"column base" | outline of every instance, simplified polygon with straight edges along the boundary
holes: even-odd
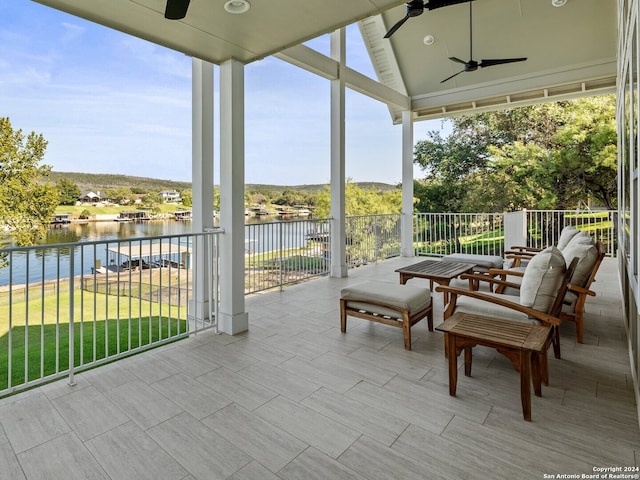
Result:
[[[219,312],[218,328],[220,332],[231,335],[235,335],[249,330],[249,319],[248,312],[232,315]]]

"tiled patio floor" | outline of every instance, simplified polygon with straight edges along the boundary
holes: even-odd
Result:
[[[234,337],[207,332],[175,344],[78,375],[75,388],[62,381],[0,400],[0,479],[153,479],[261,479],[543,479],[545,474],[592,474],[594,467],[639,465],[640,435],[631,380],[615,260],[606,259],[594,284],[599,296],[588,299],[585,344],[576,345],[573,324],[562,327],[563,360],[549,359],[551,385],[543,388],[543,398],[533,397],[532,423],[522,419],[518,374],[507,360],[490,349],[475,348],[473,377],[459,376],[457,397],[450,397],[442,333],[428,332],[423,321],[413,328],[413,351],[404,351],[401,330],[350,318],[347,335],[339,331],[338,300],[341,287],[367,279],[398,283],[394,269],[417,260],[399,258],[351,271],[348,279],[324,278],[247,299],[251,331]],[[435,325],[442,321],[442,295],[435,292]]]

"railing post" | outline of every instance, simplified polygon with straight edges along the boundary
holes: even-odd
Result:
[[[283,257],[284,253],[283,238],[283,222],[280,222],[279,225],[279,279],[280,291],[283,291]]]
[[[75,247],[70,247],[70,260],[69,283],[69,342],[68,340],[69,348],[69,372],[68,383],[71,387],[76,385],[74,373],[75,351],[74,311],[74,305],[75,289],[74,282],[75,260]]]

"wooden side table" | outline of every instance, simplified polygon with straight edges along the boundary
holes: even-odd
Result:
[[[476,344],[494,348],[509,359],[520,374],[521,397],[524,420],[531,421],[531,404],[530,387],[533,380],[535,394],[540,397],[542,376],[546,377],[546,354],[551,338],[551,326],[535,325],[465,313],[456,313],[435,329],[444,332],[446,352],[449,365],[449,391],[451,396],[456,396],[457,376],[457,358],[461,352],[465,351],[465,376],[471,376],[472,349]]]

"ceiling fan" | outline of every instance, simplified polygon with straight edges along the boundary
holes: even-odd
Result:
[[[166,19],[175,20],[183,19],[186,15],[189,6],[190,0],[167,0],[166,5],[165,13],[164,15]]]
[[[470,22],[469,26],[470,36],[470,60],[466,62],[456,57],[449,57],[450,60],[464,65],[464,69],[444,79],[439,83],[443,83],[453,78],[462,73],[475,71],[479,68],[487,67],[504,64],[526,61],[527,57],[514,58],[492,59],[482,59],[480,63],[474,60],[473,59],[473,42],[472,19],[472,5],[473,1],[469,1],[469,14]]]
[[[389,38],[410,18],[418,16],[423,13],[425,8],[431,10],[455,4],[463,3],[470,0],[431,0],[424,2],[421,0],[413,0],[406,3],[406,15],[400,20],[385,34],[384,38]]]

